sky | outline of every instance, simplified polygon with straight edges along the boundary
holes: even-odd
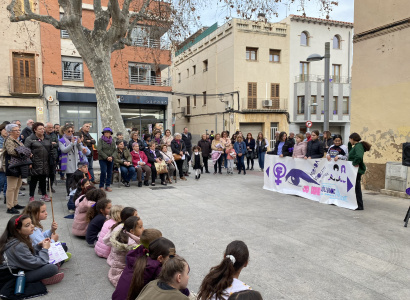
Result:
[[[299,15],[303,14],[300,10],[300,1],[305,1],[305,7],[306,17],[325,18],[326,16],[324,13],[320,12],[320,5],[318,4],[319,0],[295,0],[294,4],[286,5],[292,1],[288,0],[282,0],[281,3],[277,4],[279,16],[269,20],[269,22],[279,22],[291,14]],[[217,21],[219,26],[225,23],[226,12],[221,9],[218,9],[219,0],[204,0],[213,3],[210,7],[204,9],[200,12],[201,18],[201,25],[206,26],[210,26]],[[338,0],[339,4],[338,6],[333,6],[333,11],[330,12],[330,19],[340,21],[353,22],[354,12],[354,0]]]

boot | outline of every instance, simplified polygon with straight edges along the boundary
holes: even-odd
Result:
[[[247,170],[249,170],[249,164],[246,169]]]

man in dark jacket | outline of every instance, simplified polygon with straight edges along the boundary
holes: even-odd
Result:
[[[202,156],[205,169],[206,173],[210,173],[208,169],[208,160],[210,156],[211,152],[211,142],[206,138],[206,134],[203,134],[201,140],[199,140],[197,145],[201,148]],[[203,170],[201,170],[202,175],[203,174]]]
[[[92,138],[89,132],[90,132],[91,124],[89,123],[85,123],[81,129],[80,132],[84,135],[84,139],[83,143],[90,149],[91,153],[91,154],[87,156],[88,164],[88,170],[91,176],[91,182],[95,183],[93,168],[93,147],[96,143],[95,139]]]
[[[51,165],[50,166],[49,178],[51,183],[51,190],[54,194],[55,192],[54,188],[53,190],[53,185],[55,180],[56,160],[57,160],[58,154],[58,150],[59,146],[58,141],[58,136],[55,134],[53,124],[51,123],[46,123],[45,132],[45,137],[51,140],[51,151],[50,155],[52,155],[53,159],[52,161],[55,162],[55,164]],[[49,190],[49,181],[47,181],[47,190]],[[50,158],[50,162],[51,163],[51,160]]]
[[[188,176],[189,172],[189,162],[191,158],[192,154],[192,136],[190,132],[188,132],[188,128],[186,126],[182,134],[182,139],[184,142],[186,147],[186,151],[189,153],[189,157],[187,161],[188,165],[188,169],[186,173],[185,172],[185,176]]]
[[[22,130],[21,135],[21,140],[24,144],[26,138],[32,134],[33,133],[32,128],[32,126],[34,122],[32,119],[29,119],[27,122],[27,127]]]

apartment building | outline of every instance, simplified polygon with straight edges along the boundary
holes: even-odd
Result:
[[[289,38],[288,25],[284,23],[268,23],[262,14],[258,22],[239,19],[232,19],[220,27],[216,23],[199,34],[195,34],[183,47],[174,53],[172,58],[173,114],[175,131],[181,132],[186,126],[193,135],[194,141],[198,140],[201,134],[212,131],[219,132],[226,130],[232,135],[236,130],[242,131],[245,135],[250,132],[255,137],[260,131],[271,141],[270,145],[272,148],[276,130],[288,130],[289,69]]]
[[[289,109],[290,121],[289,130],[296,133],[300,132],[305,133],[308,129],[305,121],[311,121],[314,125],[308,130],[316,130],[323,131],[324,113],[324,60],[315,62],[307,62],[307,57],[312,54],[318,54],[324,56],[326,42],[330,42],[330,68],[329,105],[329,128],[332,134],[341,134],[346,142],[350,132],[351,91],[352,40],[353,36],[353,23],[291,15],[282,21],[288,25],[290,63],[289,64],[289,100]]]
[[[9,14],[4,6],[0,13],[1,22],[0,27],[3,42],[0,45],[0,54],[2,58],[2,71],[0,75],[0,123],[4,121],[11,121],[16,118],[22,122],[23,128],[27,119],[32,119],[36,121],[44,121],[44,102],[41,96],[42,92],[42,64],[40,38],[40,28],[38,22],[11,23],[9,20]],[[15,9],[16,15],[24,13],[23,2],[17,2]]]
[[[171,100],[171,86],[168,74],[163,72],[171,65],[170,52],[161,45],[161,38],[168,30],[160,26],[154,26],[152,21],[150,24],[138,24],[132,33],[133,45],[112,53],[111,66],[120,110],[126,128],[138,128],[141,133],[151,132],[154,127],[168,127],[167,123],[171,116],[170,106]],[[85,123],[92,123],[91,134],[96,138],[101,130],[107,124],[102,124],[99,114],[98,106],[91,76],[87,68],[72,42],[67,31],[63,30],[57,30],[50,25],[41,23],[41,42],[43,57],[44,98],[47,102],[49,118],[53,123],[73,123],[77,129]],[[82,1],[82,25],[92,30],[94,21],[93,1]],[[55,3],[49,3],[47,8],[49,14],[58,19],[63,15],[63,10]],[[103,1],[103,5],[107,5],[107,1]]]

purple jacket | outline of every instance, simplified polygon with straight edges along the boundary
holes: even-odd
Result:
[[[126,265],[124,270],[119,280],[115,290],[112,296],[112,300],[126,300],[131,283],[133,277],[134,267],[136,260],[144,255],[143,251],[144,249],[143,245],[138,245],[136,249],[129,251],[126,257]],[[152,258],[148,257],[146,267],[144,271],[144,285],[157,278],[161,270],[162,265],[159,261],[151,259]]]

